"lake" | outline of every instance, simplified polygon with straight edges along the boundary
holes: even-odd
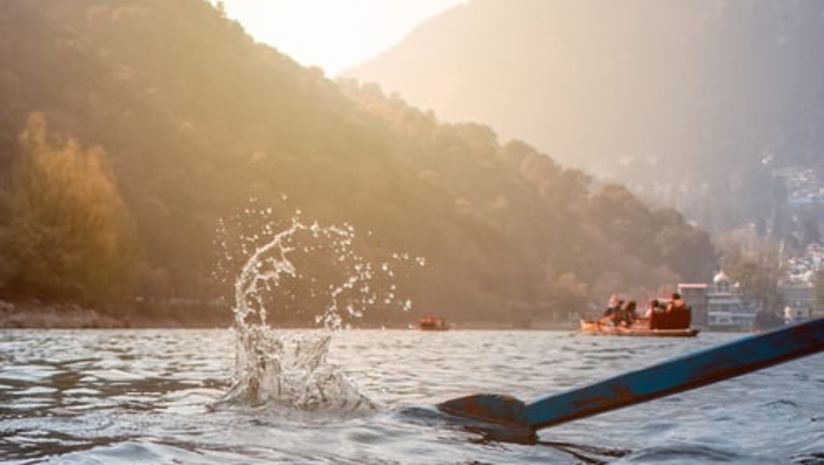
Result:
[[[824,353],[690,392],[543,430],[537,445],[492,442],[441,417],[432,407],[437,402],[472,393],[489,392],[510,394],[525,400],[566,389],[704,347],[743,336],[707,333],[693,339],[597,338],[556,331],[459,331],[441,332],[354,330],[334,334],[329,357],[378,407],[368,411],[300,411],[281,406],[211,408],[230,386],[234,367],[235,335],[230,330],[120,330],[48,331],[12,330],[0,332],[0,462],[14,464],[229,464],[268,463],[347,464],[647,464],[657,463],[824,464]]]

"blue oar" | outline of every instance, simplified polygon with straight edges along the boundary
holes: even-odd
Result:
[[[455,399],[439,404],[438,409],[449,414],[472,419],[493,425],[498,432],[533,434],[539,429],[629,406],[707,385],[818,352],[824,350],[824,317],[812,321],[741,339],[719,346],[703,350],[646,368],[624,374],[584,387],[545,397],[528,404],[509,396],[482,394]]]

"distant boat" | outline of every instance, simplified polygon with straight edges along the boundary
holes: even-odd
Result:
[[[429,331],[445,331],[449,329],[445,319],[436,317],[432,315],[419,319],[419,326],[420,330]]]
[[[701,330],[694,328],[668,329],[650,329],[647,320],[638,320],[635,325],[629,327],[619,326],[614,326],[610,324],[597,321],[590,321],[581,319],[580,322],[580,330],[582,334],[602,336],[623,336],[646,337],[696,337]]]

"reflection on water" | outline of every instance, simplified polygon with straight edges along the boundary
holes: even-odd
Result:
[[[334,335],[329,356],[368,396],[383,406],[375,411],[344,414],[325,411],[308,412],[268,406],[212,410],[208,409],[229,387],[234,366],[234,335],[229,331],[148,330],[144,331],[0,331],[0,459],[4,463],[148,464],[171,463],[461,463],[645,464],[650,463],[761,463],[824,464],[824,356],[819,355],[695,391],[542,431],[536,446],[493,442],[449,423],[430,407],[437,402],[468,393],[487,392],[507,393],[526,399],[574,386],[737,336],[707,334],[693,340],[663,340],[583,337],[561,332],[485,332],[345,331]]]

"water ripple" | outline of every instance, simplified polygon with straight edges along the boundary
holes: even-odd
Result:
[[[0,331],[0,462],[12,464],[244,464],[249,463],[378,464],[509,463],[594,464],[703,463],[824,465],[824,391],[821,387],[824,357],[819,355],[695,391],[545,430],[534,445],[499,443],[446,420],[432,406],[439,401],[474,392],[504,392],[528,400],[735,337],[709,334],[692,341],[671,341],[570,337],[566,333],[465,331],[430,335],[412,331],[352,331],[335,334],[329,356],[381,409],[365,413],[305,412],[273,406],[235,408],[210,412],[208,408],[228,388],[233,366],[233,335],[228,331],[16,331]]]

